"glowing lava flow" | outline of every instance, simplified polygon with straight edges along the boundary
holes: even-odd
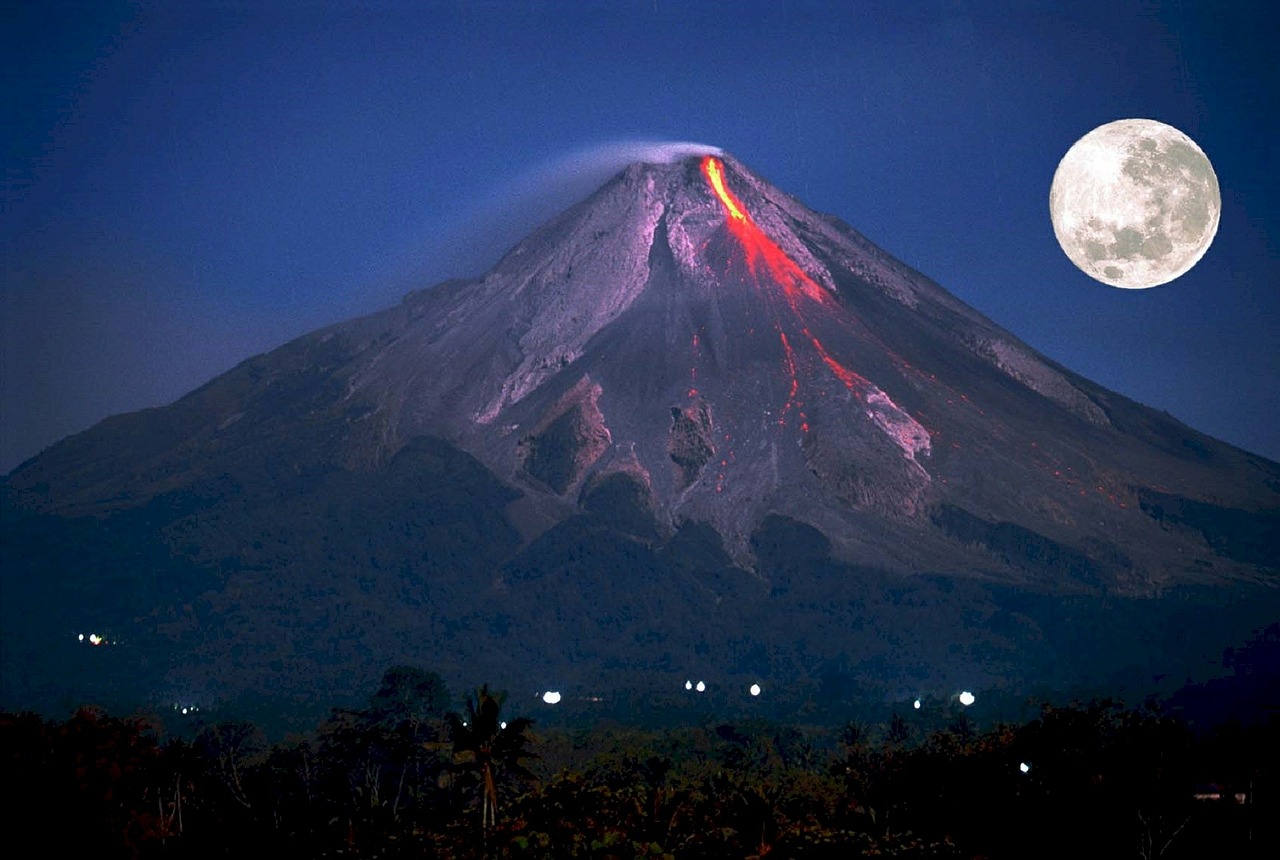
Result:
[[[909,460],[919,467],[916,456],[930,453],[930,433],[875,385],[837,361],[805,323],[806,311],[802,297],[823,303],[829,310],[839,312],[839,305],[829,302],[829,294],[755,224],[742,202],[727,188],[722,162],[708,155],[701,163],[702,170],[711,188],[724,207],[727,215],[726,224],[743,248],[750,273],[759,284],[764,275],[781,287],[785,301],[820,361],[863,405],[867,418],[898,445]],[[798,415],[802,432],[809,432],[809,423],[798,397],[800,387],[796,355],[776,315],[774,323],[783,351],[783,365],[790,382],[787,399],[779,415],[779,424],[785,424],[788,413],[794,411]],[[897,359],[900,366],[910,370],[905,361]],[[874,333],[868,332],[879,344],[884,345]]]
[[[803,271],[789,256],[758,227],[746,212],[744,204],[726,187],[721,161],[708,155],[702,162],[702,169],[716,195],[724,206],[729,219],[727,223],[743,247],[752,276],[759,280],[761,263],[773,281],[782,287],[787,302],[793,312],[800,315],[799,297],[801,293],[819,301],[827,299],[827,295],[820,285]],[[867,380],[842,365],[832,357],[807,327],[802,330],[826,366],[858,399],[865,399],[868,389],[875,389]],[[783,411],[784,415],[793,407],[798,389],[794,358],[789,341],[778,327],[786,357],[786,362],[791,381],[790,397]]]
[[[716,195],[724,206],[729,217],[728,225],[743,246],[752,275],[759,278],[761,263],[774,281],[782,287],[789,303],[794,307],[800,292],[813,299],[821,301],[827,298],[825,290],[802,270],[789,256],[758,227],[746,212],[744,204],[725,186],[722,163],[717,159],[708,155],[702,162],[702,169]]]
[[[833,358],[817,338],[806,328],[803,332],[810,340],[822,361],[831,371],[854,395],[860,399],[864,397],[866,390],[874,387],[864,378],[845,367]]]
[[[722,168],[719,161],[712,157],[706,157],[703,162],[703,169],[717,195],[725,206],[731,218],[741,222],[746,222],[747,218],[735,196],[724,185]]]
[[[802,319],[805,313],[799,300],[802,295],[823,303],[826,310],[859,329],[864,336],[872,340],[904,373],[914,376],[924,384],[939,385],[951,391],[968,404],[968,399],[937,379],[935,375],[926,374],[914,368],[885,343],[882,338],[831,298],[831,294],[808,275],[774,242],[755,224],[743,203],[727,186],[723,164],[719,159],[707,155],[700,165],[709,184],[729,216],[727,225],[743,247],[750,272],[759,281],[761,263],[773,281],[782,287],[784,297],[792,312]],[[806,328],[805,333],[824,364],[848,389],[862,400],[880,390],[867,380],[836,361]]]
[[[785,425],[787,414],[794,408],[801,420],[801,431],[807,433],[809,428],[807,417],[800,405],[797,397],[799,390],[799,380],[794,353],[785,333],[779,328],[779,336],[784,352],[784,367],[790,381],[788,396],[778,419],[778,425]]]

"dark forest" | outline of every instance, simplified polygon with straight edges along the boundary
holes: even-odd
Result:
[[[205,857],[273,854],[320,857],[576,858],[1097,857],[1179,858],[1272,856],[1280,833],[1280,719],[1198,726],[1155,700],[1131,708],[1111,699],[1040,707],[1027,723],[980,726],[958,705],[934,705],[877,722],[850,720],[841,725],[783,724],[761,720],[722,722],[712,713],[681,725],[639,727],[612,721],[543,727],[516,712],[503,694],[483,686],[455,699],[437,674],[414,667],[388,669],[362,708],[336,709],[314,730],[270,740],[253,722],[184,722],[171,734],[155,715],[114,716],[89,706],[60,722],[29,714],[0,714],[0,749],[14,793],[7,805],[10,839],[31,839],[62,856],[89,853],[96,857]]]

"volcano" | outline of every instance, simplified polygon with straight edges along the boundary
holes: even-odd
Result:
[[[1121,640],[1144,671],[1159,665],[1191,618],[1203,634],[1181,657],[1195,660],[1276,614],[1280,468],[1070,373],[834,218],[814,213],[726,154],[710,153],[663,163],[637,163],[516,245],[482,279],[451,281],[410,294],[398,307],[313,333],[241,365],[167,407],[114,417],[23,464],[4,481],[7,698],[37,698],[61,687],[36,668],[54,658],[75,684],[126,687],[135,695],[213,698],[335,685],[394,661],[417,661],[449,673],[619,689],[624,678],[662,685],[667,674],[699,670],[895,692],[964,679],[1013,686],[1046,673],[1073,681],[1115,675]],[[87,650],[76,636],[93,627],[117,644]]]

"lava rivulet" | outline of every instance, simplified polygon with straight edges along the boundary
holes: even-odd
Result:
[[[782,287],[789,303],[794,307],[800,293],[820,302],[828,297],[825,290],[807,274],[772,240],[752,220],[743,204],[726,186],[721,161],[708,155],[702,162],[702,169],[716,195],[724,206],[728,217],[728,225],[744,249],[748,266],[753,276],[760,278],[762,265],[772,280]]]
[[[784,351],[784,367],[789,379],[789,389],[787,398],[778,420],[779,425],[785,425],[787,414],[794,408],[800,417],[802,432],[808,432],[808,426],[807,417],[799,405],[797,398],[799,390],[799,378],[797,372],[795,357],[791,345],[784,332],[779,328],[780,341]]]
[[[803,299],[819,303],[825,316],[841,310],[828,293],[755,223],[744,204],[727,186],[723,166],[719,159],[709,156],[702,160],[701,167],[710,187],[725,209],[727,227],[742,247],[750,275],[760,285],[766,278],[780,288],[792,321],[811,346],[817,358],[864,406],[868,418],[894,441],[914,463],[917,453],[929,453],[930,434],[877,386],[835,359],[811,330],[806,320],[813,306]],[[788,414],[794,411],[799,416],[801,432],[808,432],[809,424],[799,397],[798,358],[784,330],[782,308],[774,306],[774,321],[783,351],[783,366],[790,383],[787,397],[779,416],[779,424],[785,424]],[[910,366],[899,359],[899,365],[908,370]]]
[[[873,386],[864,378],[845,367],[833,358],[803,322],[803,311],[800,301],[801,294],[820,301],[827,299],[827,294],[819,284],[807,274],[772,240],[752,220],[741,200],[726,186],[722,162],[709,155],[702,162],[702,169],[709,183],[726,210],[728,226],[742,246],[751,275],[758,282],[764,274],[782,288],[787,304],[800,323],[802,333],[811,344],[823,363],[858,398],[862,400]],[[796,404],[798,381],[794,354],[780,323],[775,321],[785,353],[784,359],[791,383],[788,401],[783,410],[783,416]]]
[[[723,171],[719,161],[712,157],[706,157],[703,162],[703,169],[715,192],[726,208],[732,219],[742,222],[747,222],[745,213],[736,197],[724,186]]]
[[[712,156],[706,156],[700,165],[708,183],[728,214],[727,225],[742,247],[750,274],[759,282],[763,274],[781,287],[787,305],[803,327],[806,314],[800,298],[805,297],[821,303],[826,316],[834,316],[844,323],[857,328],[861,336],[868,338],[888,356],[904,374],[914,376],[921,384],[940,386],[952,390],[934,376],[914,368],[861,320],[833,299],[832,295],[807,273],[755,223],[745,205],[728,186],[722,161]],[[854,395],[863,400],[872,391],[880,391],[877,387],[833,358],[805,327],[804,336],[809,339],[822,362]],[[967,404],[969,399],[954,391]]]

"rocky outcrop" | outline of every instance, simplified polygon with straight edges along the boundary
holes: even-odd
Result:
[[[518,456],[525,474],[561,495],[577,484],[587,471],[611,445],[611,437],[598,403],[601,387],[585,376],[560,399],[531,433],[519,441]]]
[[[710,406],[704,402],[700,401],[687,407],[671,407],[671,424],[667,445],[668,455],[674,467],[677,486],[682,490],[693,484],[717,452],[712,436],[713,427]]]

